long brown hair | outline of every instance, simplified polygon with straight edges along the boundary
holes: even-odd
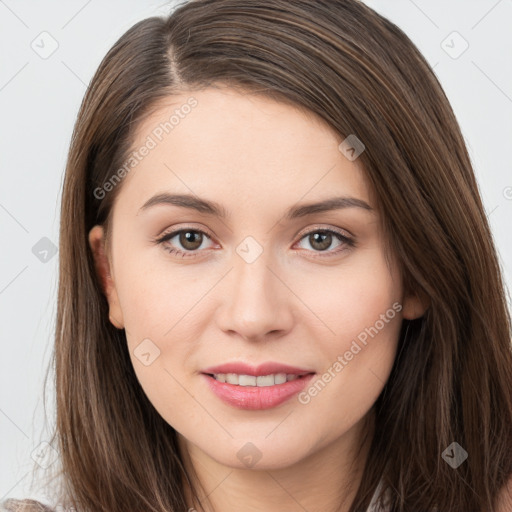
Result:
[[[365,511],[380,480],[389,494],[391,510],[403,512],[433,511],[494,511],[500,491],[512,475],[512,363],[511,324],[495,249],[471,163],[456,119],[437,77],[409,38],[398,27],[357,0],[194,0],[179,6],[166,18],[154,17],[135,24],[116,43],[102,61],[83,100],[73,134],[63,188],[60,239],[60,272],[54,357],[57,419],[52,439],[60,451],[63,490],[77,511],[112,512],[138,511],[165,512],[187,510],[182,483],[190,478],[185,472],[174,429],[163,420],[146,397],[133,371],[124,332],[110,324],[107,303],[98,280],[87,234],[95,224],[109,225],[112,204],[123,183],[99,198],[97,193],[125,162],[132,147],[136,127],[165,98],[178,92],[197,90],[218,83],[261,94],[307,109],[326,121],[342,138],[355,133],[367,148],[359,157],[378,202],[389,247],[400,264],[405,289],[428,297],[429,308],[420,319],[403,324],[393,371],[375,405],[375,430],[361,483],[350,512]],[[443,460],[442,453],[455,441],[469,456],[456,470]]]

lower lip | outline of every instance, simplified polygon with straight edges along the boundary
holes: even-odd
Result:
[[[223,383],[216,380],[211,376],[206,374],[202,374],[210,388],[221,400],[230,405],[241,409],[254,410],[260,410],[269,409],[277,406],[288,400],[293,396],[302,391],[311,380],[314,374],[309,374],[303,377],[281,384],[270,386],[259,387],[255,386],[240,386],[227,383]]]

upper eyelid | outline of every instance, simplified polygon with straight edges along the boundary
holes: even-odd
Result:
[[[346,238],[354,238],[354,236],[351,232],[346,229],[337,227],[323,227],[319,225],[312,225],[314,226],[304,229],[306,230],[301,230],[295,234],[295,237],[299,236],[303,237],[313,232],[322,231],[334,232],[335,233],[345,237]]]
[[[171,239],[172,238],[180,233],[184,231],[196,231],[206,235],[207,236],[211,239],[215,237],[209,233],[211,232],[202,228],[199,228],[190,226],[186,226],[182,228],[172,229],[168,231],[165,231],[155,239],[157,240],[161,240],[164,238],[169,237],[167,236],[172,235]]]

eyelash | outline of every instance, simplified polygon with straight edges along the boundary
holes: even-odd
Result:
[[[199,233],[211,239],[212,237],[206,232],[197,228],[184,228],[167,233],[166,233],[154,240],[154,243],[163,245],[163,247],[168,253],[172,254],[181,255],[182,258],[195,257],[199,251],[197,249],[193,251],[184,251],[170,247],[165,245],[165,242],[184,232],[190,232]],[[355,247],[355,241],[338,231],[331,229],[323,229],[317,228],[305,233],[300,237],[299,242],[314,233],[331,234],[338,238],[338,240],[350,248]],[[330,257],[348,249],[345,247],[341,247],[343,248],[332,251],[313,251],[319,254],[313,257],[317,258]],[[328,254],[321,254],[325,252]]]

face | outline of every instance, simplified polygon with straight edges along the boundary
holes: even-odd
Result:
[[[96,225],[89,237],[103,280],[110,307],[110,320],[119,328],[125,328],[129,353],[139,382],[156,410],[183,438],[188,446],[227,466],[243,468],[258,458],[258,468],[287,467],[349,436],[369,412],[385,384],[393,364],[402,317],[414,318],[418,304],[404,295],[395,261],[386,259],[379,215],[359,160],[348,160],[338,147],[343,140],[318,118],[285,104],[228,89],[209,88],[202,91],[174,96],[139,126],[133,150],[150,147],[125,177],[114,205],[107,260],[101,253],[103,229]]]

